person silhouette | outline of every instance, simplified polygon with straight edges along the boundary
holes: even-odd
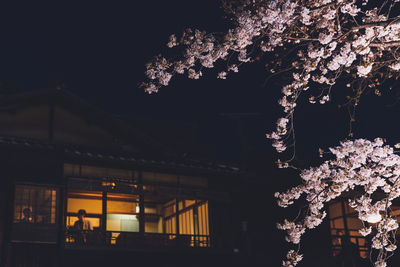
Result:
[[[80,209],[78,212],[78,220],[74,223],[73,230],[75,241],[75,242],[79,244],[83,244],[87,242],[87,239],[88,231],[93,230],[92,226],[90,221],[85,219],[86,215],[86,211],[84,209]]]
[[[23,211],[23,216],[24,216],[21,220],[20,222],[29,223],[33,223],[33,220],[31,210],[29,208],[25,208]]]
[[[85,219],[86,215],[86,211],[84,209],[80,209],[78,212],[78,219],[74,224],[74,229],[77,230],[93,230],[92,226],[90,221]]]

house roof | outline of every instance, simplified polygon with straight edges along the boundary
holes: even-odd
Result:
[[[142,167],[146,166],[167,169],[180,169],[195,170],[208,173],[239,174],[242,172],[239,168],[222,164],[210,162],[206,162],[198,160],[181,158],[182,159],[157,159],[141,157],[137,155],[126,153],[114,153],[110,151],[93,150],[93,149],[75,145],[61,145],[43,141],[25,138],[0,136],[0,146],[7,147],[14,147],[32,150],[42,150],[60,152],[65,157],[79,160],[100,161],[104,161]]]
[[[162,157],[170,156],[174,156],[175,152],[170,148],[153,139],[133,126],[129,123],[120,119],[113,115],[105,112],[90,104],[68,91],[63,89],[47,89],[8,96],[0,99],[0,112],[3,111],[11,112],[31,106],[48,105],[52,105],[64,108],[77,116],[84,119],[92,124],[96,125],[111,133],[123,143],[132,143],[144,154],[149,153],[153,155],[158,155]]]
[[[153,166],[159,168],[181,168],[209,172],[237,174],[241,172],[238,168],[226,165],[181,156],[169,147],[153,139],[130,123],[105,112],[87,103],[78,97],[68,91],[52,89],[24,93],[5,97],[0,99],[0,112],[15,112],[30,106],[49,105],[57,106],[66,109],[78,117],[82,117],[89,122],[102,128],[116,136],[124,143],[133,143],[138,150],[131,151],[115,147],[114,149],[98,147],[92,147],[70,143],[53,142],[50,140],[39,140],[23,136],[18,137],[12,136],[0,135],[0,145],[5,146],[15,146],[27,149],[34,149],[57,150],[67,157],[80,159],[110,161],[125,164],[139,166]]]

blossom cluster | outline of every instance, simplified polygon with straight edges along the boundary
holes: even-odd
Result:
[[[189,29],[185,30],[181,36],[171,35],[167,44],[169,48],[178,49],[182,54],[176,59],[167,59],[159,55],[146,65],[146,80],[142,85],[147,93],[155,93],[163,86],[167,86],[175,74],[181,74],[193,79],[201,78],[206,69],[215,68],[217,61],[226,61],[226,67],[218,72],[217,77],[224,80],[232,73],[238,72],[242,64],[254,62],[269,52],[268,63],[269,72],[277,74],[289,69],[291,80],[281,88],[282,95],[278,102],[283,110],[283,115],[277,120],[275,129],[265,136],[272,140],[272,146],[280,153],[284,153],[295,143],[293,125],[294,112],[300,99],[304,96],[312,104],[325,104],[331,100],[331,91],[340,79],[350,81],[346,84],[349,89],[348,103],[357,105],[362,94],[368,89],[373,89],[378,94],[383,81],[399,76],[400,66],[400,20],[394,11],[399,0],[378,1],[358,0],[238,0],[233,2],[227,9],[234,26],[225,33],[219,34]],[[285,192],[275,194],[278,200],[278,205],[285,207],[292,205],[303,196],[307,203],[307,208],[300,219],[285,221],[277,226],[286,232],[286,241],[298,245],[307,229],[312,229],[320,225],[325,217],[324,204],[341,196],[347,191],[362,192],[348,203],[358,212],[358,218],[367,225],[359,231],[363,236],[374,235],[371,247],[379,251],[375,266],[384,267],[389,254],[396,249],[395,241],[390,233],[398,228],[398,224],[389,211],[392,201],[400,196],[400,157],[394,153],[393,148],[384,144],[382,139],[378,138],[373,141],[362,139],[344,142],[328,151],[335,157],[316,167],[301,171],[302,184]],[[283,266],[294,266],[303,258],[298,252],[289,251]],[[278,160],[277,165],[282,168],[289,167],[289,160],[284,161]],[[379,191],[385,196],[377,200],[371,196]],[[379,223],[368,225],[372,218],[379,219]],[[286,60],[281,59],[284,54]]]
[[[296,264],[302,260],[302,255],[297,253],[296,251],[292,250],[290,250],[287,254],[287,261],[283,261],[282,265],[285,267],[291,267],[295,266]]]
[[[302,236],[307,230],[314,228],[321,224],[326,215],[324,208],[325,204],[339,197],[343,197],[345,192],[353,192],[353,194],[346,194],[355,198],[349,198],[349,205],[358,213],[358,217],[366,226],[358,231],[364,236],[374,234],[372,241],[372,248],[379,251],[375,266],[385,266],[389,251],[390,253],[396,249],[395,241],[391,233],[399,227],[396,219],[392,215],[390,208],[392,201],[400,196],[400,156],[396,154],[393,148],[385,144],[382,138],[376,138],[373,142],[365,139],[349,140],[341,142],[340,146],[329,148],[334,158],[324,162],[319,166],[303,170],[300,175],[303,183],[282,193],[274,193],[280,207],[287,207],[295,203],[295,201],[303,197],[307,203],[307,208],[302,217],[292,221],[285,219],[283,223],[278,224],[278,228],[286,232],[286,240],[294,244],[299,244]],[[284,262],[284,266],[295,266],[299,261],[289,259]],[[372,196],[376,192],[380,192],[383,197],[377,198]],[[377,218],[377,223],[372,225],[372,218]]]
[[[219,34],[189,29],[185,30],[181,36],[171,35],[167,47],[179,47],[182,55],[171,61],[159,56],[146,65],[147,81],[142,84],[146,92],[151,93],[157,92],[162,86],[167,86],[174,75],[183,74],[192,79],[198,79],[203,75],[204,69],[213,68],[217,61],[227,61],[226,69],[221,70],[216,76],[221,79],[226,79],[229,73],[237,72],[241,64],[256,61],[260,54],[274,51],[278,55],[278,59],[268,63],[271,72],[275,72],[278,67],[293,70],[293,80],[282,87],[282,96],[278,103],[283,107],[284,115],[278,121],[276,129],[267,135],[275,149],[280,153],[287,151],[290,139],[294,138],[292,126],[293,114],[301,95],[311,87],[317,89],[317,93],[308,91],[308,102],[323,104],[330,101],[331,90],[339,78],[347,75],[353,81],[347,85],[357,92],[351,100],[355,106],[365,88],[377,88],[380,84],[379,79],[384,80],[400,70],[400,57],[398,49],[400,42],[400,20],[391,12],[399,1],[395,0],[384,1],[352,0],[277,0],[253,1],[241,0],[232,5],[229,10],[234,26],[225,33]],[[279,60],[281,47],[290,47],[292,52],[287,63]],[[287,121],[282,124],[282,118]]]

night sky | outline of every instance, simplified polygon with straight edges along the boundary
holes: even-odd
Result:
[[[229,26],[217,1],[139,1],[134,3],[129,1],[73,1],[2,4],[0,19],[1,42],[0,67],[0,80],[14,83],[23,92],[51,87],[56,81],[65,84],[66,89],[108,112],[125,117],[136,116],[191,122],[203,126],[210,141],[218,144],[218,138],[231,139],[244,138],[251,148],[271,154],[270,142],[263,135],[273,129],[277,117],[282,114],[277,102],[282,81],[281,77],[269,80],[267,84],[263,84],[269,74],[264,71],[263,63],[243,66],[240,72],[225,80],[216,79],[216,70],[206,70],[201,80],[190,80],[183,77],[175,77],[168,88],[162,88],[158,95],[146,95],[137,85],[144,80],[144,66],[155,54],[169,52],[166,43],[170,34],[179,33],[189,27],[215,32],[222,31]],[[348,135],[348,118],[346,109],[338,109],[336,105],[343,101],[333,96],[333,103],[324,106],[310,105],[301,100],[296,115],[296,135],[299,155],[313,156],[318,148],[336,144]],[[397,100],[366,96],[366,101],[361,103],[357,116],[355,137],[385,137],[394,142],[400,141],[399,131],[394,130],[399,105],[391,105]],[[228,120],[232,113],[245,113],[246,117],[240,119],[240,131],[230,129],[222,134],[218,126],[220,120]],[[344,92],[346,88],[337,87],[337,92]]]
[[[171,33],[180,34],[187,26],[212,32],[221,31],[229,27],[216,0],[201,1],[117,1],[39,1],[2,3],[0,7],[0,81],[6,81],[16,85],[22,91],[31,91],[51,87],[56,81],[65,84],[66,89],[103,110],[125,118],[138,117],[180,122],[197,125],[203,136],[203,141],[215,146],[214,160],[239,162],[248,156],[246,150],[252,151],[262,158],[276,159],[276,155],[265,136],[265,132],[273,131],[276,119],[283,113],[277,103],[283,78],[274,78],[264,83],[269,74],[265,71],[263,62],[243,66],[240,72],[232,75],[226,80],[217,80],[215,70],[206,70],[201,80],[190,80],[181,76],[173,78],[169,87],[162,88],[159,94],[147,95],[137,85],[144,80],[145,63],[155,55],[168,51],[166,44]],[[305,159],[316,157],[318,148],[336,145],[338,141],[346,138],[348,133],[348,119],[347,110],[336,106],[342,102],[341,96],[346,94],[347,88],[338,86],[333,96],[333,102],[326,105],[312,105],[300,100],[296,114],[297,155]],[[392,144],[400,141],[398,118],[399,110],[397,85],[390,92],[382,97],[367,95],[361,103],[356,116],[355,137],[386,137]],[[282,189],[279,182],[268,182],[276,186],[273,191]]]

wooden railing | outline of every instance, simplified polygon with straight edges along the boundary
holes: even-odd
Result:
[[[180,248],[191,247],[199,247],[206,248],[211,246],[210,241],[210,237],[206,235],[184,235],[153,233],[124,232],[116,231],[109,231],[103,232],[99,230],[88,231],[88,230],[81,231],[73,230],[67,230],[65,233],[65,247],[83,247],[102,247],[106,246],[110,247],[129,248],[167,248],[176,247]]]

